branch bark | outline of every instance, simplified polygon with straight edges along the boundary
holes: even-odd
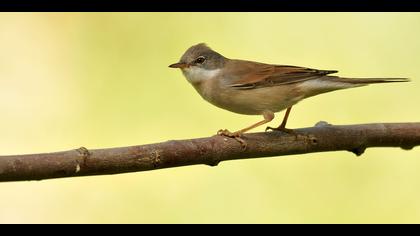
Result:
[[[185,140],[174,140],[160,143],[125,147],[89,150],[84,147],[67,151],[50,153],[0,156],[0,181],[11,181],[34,180],[68,177],[113,174],[160,169],[181,166],[200,164],[215,166],[221,161],[252,158],[301,154],[318,152],[348,150],[359,156],[369,147],[399,147],[407,151],[420,144],[420,123],[398,123],[347,125],[332,125],[320,121],[315,127],[296,129],[294,134],[288,134],[280,132],[254,133],[244,135],[243,139],[247,144],[245,149],[234,139],[215,135],[211,137]]]

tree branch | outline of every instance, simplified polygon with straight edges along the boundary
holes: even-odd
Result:
[[[160,143],[125,147],[89,150],[83,147],[78,149],[60,152],[36,154],[0,156],[0,181],[37,180],[55,178],[80,176],[114,174],[200,164],[216,166],[220,161],[252,158],[300,154],[318,152],[346,150],[354,153],[359,156],[369,147],[400,147],[406,150],[410,150],[415,146],[420,145],[420,123],[399,123],[348,125],[342,126],[330,125],[325,122],[319,122],[315,127],[296,129],[294,134],[288,134],[280,132],[274,132],[246,134],[243,138],[247,144],[245,150],[236,139],[217,136],[195,139],[171,141]]]

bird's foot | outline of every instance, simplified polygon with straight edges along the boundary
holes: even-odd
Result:
[[[237,131],[238,132],[230,132],[229,130],[225,129],[221,129],[216,133],[219,135],[233,138],[237,137],[241,137],[242,135],[242,133]]]
[[[268,126],[267,126],[265,130],[265,132],[270,131],[268,130],[277,131],[283,132],[289,134],[295,134],[295,131],[293,129],[289,129],[281,126],[276,128],[275,128]]]
[[[217,135],[233,138],[238,141],[241,145],[243,149],[246,149],[247,145],[245,141],[241,138],[242,136],[242,132],[236,131],[238,132],[230,132],[229,130],[225,129],[220,129],[217,133]]]

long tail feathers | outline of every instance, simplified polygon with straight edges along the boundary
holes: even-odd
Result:
[[[330,77],[331,79],[331,81],[343,83],[346,83],[364,85],[378,83],[384,83],[403,82],[407,82],[411,81],[407,78],[350,78],[334,77]]]
[[[305,91],[306,97],[314,96],[315,95],[332,91],[350,88],[365,86],[371,84],[382,83],[405,82],[409,82],[410,80],[406,78],[346,78],[335,76],[326,76],[319,79],[312,80],[308,80],[301,83],[300,86]]]

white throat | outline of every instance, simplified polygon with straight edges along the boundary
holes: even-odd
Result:
[[[190,83],[200,82],[202,81],[211,79],[215,77],[220,73],[220,69],[207,70],[207,69],[196,67],[189,67],[191,68],[186,68],[182,70],[185,76]]]

